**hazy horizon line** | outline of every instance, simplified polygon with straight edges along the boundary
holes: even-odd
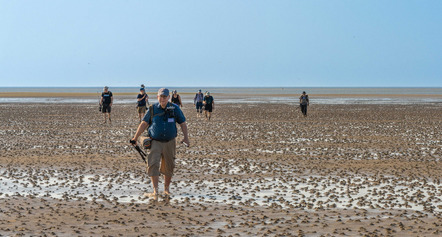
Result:
[[[435,88],[442,88],[442,86],[145,86],[148,88],[161,88],[165,87],[165,88],[169,87],[186,88],[200,88],[198,87],[205,88],[430,88],[428,89]],[[100,88],[104,86],[102,85],[98,86],[0,86],[0,88],[96,88]],[[111,88],[138,88],[141,86],[113,86],[105,85]]]

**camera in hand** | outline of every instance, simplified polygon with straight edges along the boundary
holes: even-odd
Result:
[[[151,148],[151,144],[152,140],[150,137],[144,137],[144,140],[143,137],[141,137],[143,145],[143,146],[145,149],[149,149]],[[136,143],[136,141],[131,139],[130,142],[133,145],[137,144]]]
[[[152,139],[149,137],[148,137],[144,139],[143,142],[143,147],[146,149],[151,149],[151,147]]]

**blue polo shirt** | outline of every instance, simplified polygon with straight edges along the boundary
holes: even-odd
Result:
[[[177,130],[176,123],[180,124],[186,121],[185,117],[181,109],[176,105],[172,103],[168,103],[165,109],[161,108],[160,102],[156,102],[158,103],[153,104],[153,109],[154,115],[152,121],[152,125],[149,127],[148,132],[149,135],[152,139],[162,141],[168,141],[174,139],[177,135]],[[149,123],[150,117],[150,107],[144,116],[143,121]]]

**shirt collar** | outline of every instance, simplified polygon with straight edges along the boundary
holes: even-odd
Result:
[[[158,102],[156,106],[158,109],[164,109],[160,106],[162,105]],[[166,106],[166,109],[169,105],[169,101]]]

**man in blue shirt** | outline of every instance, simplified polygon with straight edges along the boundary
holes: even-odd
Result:
[[[176,147],[176,143],[175,139],[177,135],[177,131],[176,122],[180,125],[184,137],[182,142],[189,146],[189,141],[186,120],[184,115],[179,106],[168,102],[170,98],[169,90],[165,88],[161,88],[158,92],[157,98],[159,102],[149,107],[132,140],[136,143],[143,131],[145,131],[148,127],[148,134],[150,138],[152,138],[151,148],[148,157],[148,174],[151,178],[154,192],[145,195],[149,197],[157,197],[158,193],[159,174],[163,174],[165,179],[164,188],[164,193],[167,195],[171,194],[169,188],[175,165]],[[153,116],[151,119],[151,108],[153,111]]]

